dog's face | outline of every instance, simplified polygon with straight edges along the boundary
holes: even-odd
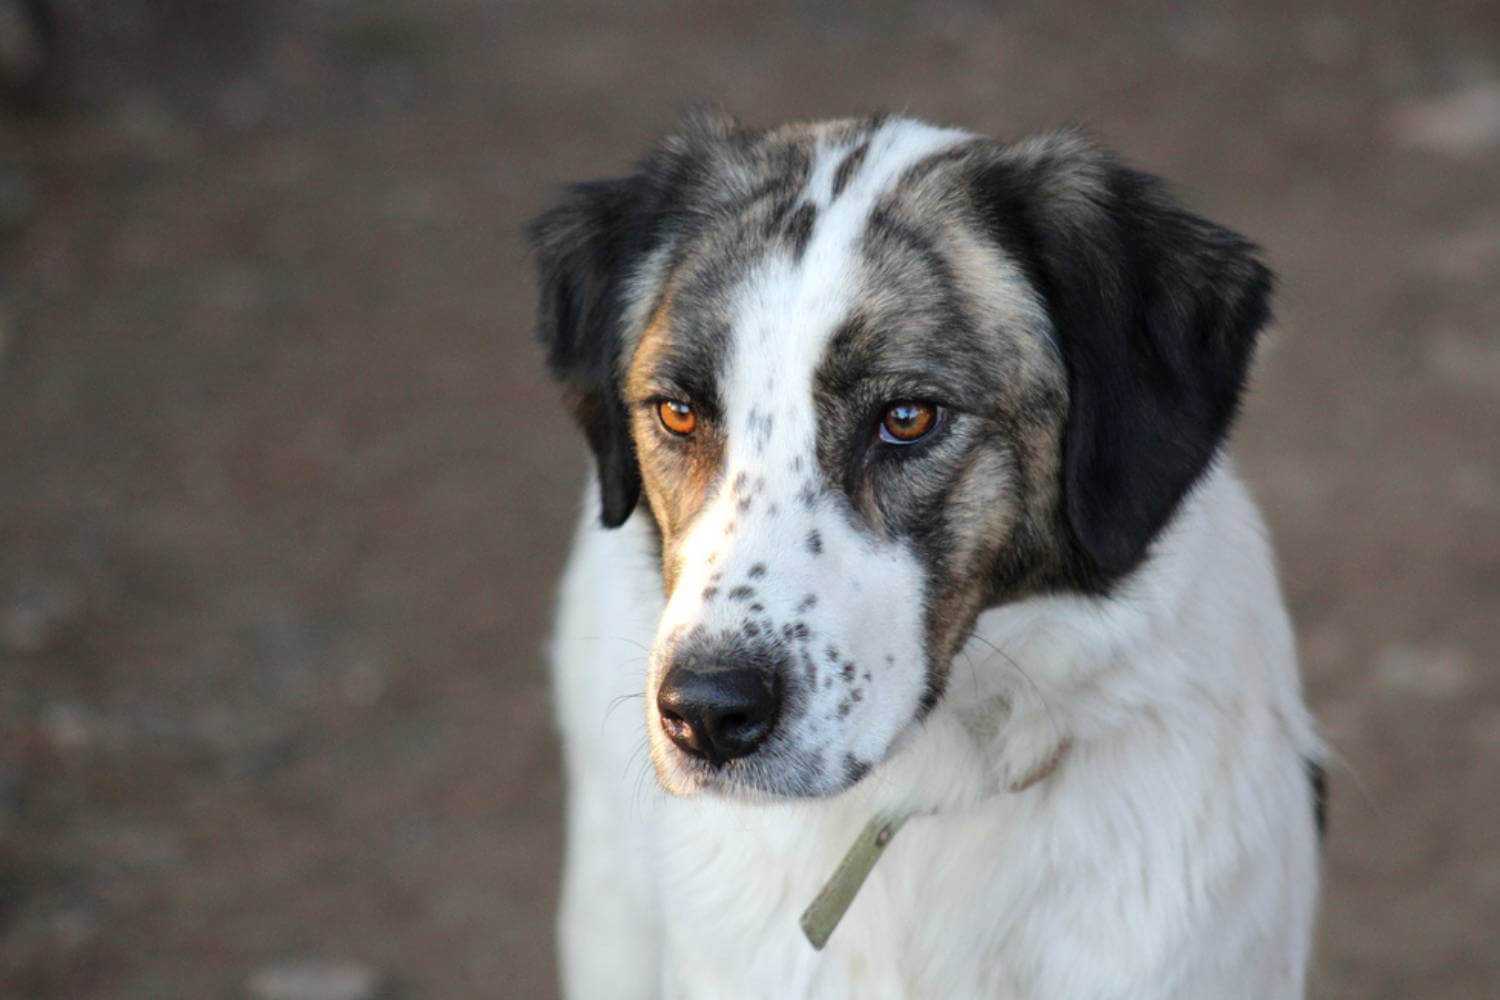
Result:
[[[929,712],[942,709],[950,663],[984,607],[1032,592],[1063,588],[1101,594],[1133,568],[1216,449],[1233,414],[1255,332],[1265,319],[1269,277],[1243,241],[1175,208],[1151,182],[1069,135],[1012,147],[906,120],[842,121],[753,134],[723,119],[698,119],[660,147],[631,178],[582,186],[532,229],[542,264],[542,335],[598,458],[605,524],[615,527],[641,506],[658,539],[667,604],[648,663],[646,724],[657,772],[666,788],[817,796],[842,790],[882,761]]]

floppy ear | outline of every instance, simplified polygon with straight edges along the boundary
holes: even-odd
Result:
[[[549,369],[564,385],[572,409],[596,457],[601,492],[603,524],[616,528],[628,518],[640,496],[640,476],[617,371],[622,342],[623,287],[630,265],[640,252],[651,220],[645,215],[652,200],[649,182],[642,174],[624,178],[573,185],[564,201],[533,221],[526,232],[537,259],[539,285],[538,336],[547,350]]]
[[[692,203],[713,187],[717,160],[731,149],[742,129],[732,117],[704,107],[685,114],[676,132],[658,144],[630,176],[573,185],[560,203],[531,222],[526,233],[537,260],[539,280],[538,337],[546,348],[551,372],[563,383],[571,405],[597,460],[605,527],[617,527],[630,516],[640,497],[641,479],[620,382],[620,356],[624,346],[623,323],[635,271],[648,256],[668,242],[682,238],[698,218]]]
[[[1133,568],[1218,450],[1236,413],[1257,333],[1268,319],[1272,277],[1249,242],[1184,210],[1166,194],[1159,180],[1125,167],[1075,134],[1066,133],[1005,150],[981,174],[977,193],[987,224],[1019,260],[1044,297],[1067,373],[1070,402],[1063,441],[1063,510],[1075,544],[1075,573],[1094,590]]]

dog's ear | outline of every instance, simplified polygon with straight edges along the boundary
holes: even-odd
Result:
[[[565,386],[568,400],[597,460],[604,525],[615,528],[626,520],[639,500],[640,476],[617,371],[622,341],[623,283],[649,220],[645,217],[651,198],[648,179],[638,174],[623,178],[574,185],[564,200],[529,224],[527,235],[536,256],[539,288],[538,337],[546,348],[550,370]]]
[[[628,176],[573,185],[560,203],[531,222],[526,232],[537,261],[539,280],[538,336],[547,350],[549,367],[562,384],[598,463],[604,526],[617,527],[629,517],[640,498],[641,478],[620,383],[625,314],[629,295],[653,295],[655,290],[634,286],[640,265],[665,243],[681,237],[694,218],[692,202],[696,192],[711,186],[714,160],[743,132],[733,117],[701,108],[686,115],[676,132],[665,140]]]
[[[979,173],[976,195],[986,222],[1042,293],[1067,372],[1069,403],[1063,446],[1063,506],[1074,543],[1075,574],[1096,588],[1133,568],[1216,453],[1237,410],[1257,334],[1268,319],[1272,277],[1249,242],[1180,208],[1156,179],[1128,169],[1075,133],[1065,133],[1002,150]]]

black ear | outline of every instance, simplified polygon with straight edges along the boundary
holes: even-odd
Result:
[[[1257,334],[1268,319],[1272,277],[1249,242],[1184,210],[1166,194],[1159,180],[1126,168],[1076,135],[1064,134],[1007,149],[981,173],[977,195],[986,220],[1004,246],[1015,254],[1044,297],[1067,373],[1070,399],[1063,446],[1064,510],[1073,541],[1074,575],[1087,586],[1100,589],[1136,565],[1181,500],[1216,455],[1237,409]]]
[[[602,521],[607,527],[617,527],[629,517],[640,496],[640,476],[619,382],[618,366],[622,342],[623,287],[631,263],[647,250],[643,244],[652,223],[648,215],[653,198],[649,181],[643,174],[624,178],[574,185],[563,202],[531,222],[527,234],[537,259],[539,285],[538,336],[547,350],[549,367],[564,385],[576,417],[596,457],[602,500]]]
[[[641,263],[665,244],[686,237],[700,216],[694,206],[715,188],[718,163],[745,134],[734,118],[706,107],[685,114],[676,132],[658,144],[630,176],[573,185],[563,201],[530,223],[526,233],[537,260],[539,279],[538,337],[547,349],[551,371],[564,385],[577,418],[597,458],[602,499],[602,522],[608,527],[618,527],[630,516],[640,497],[641,479],[620,384],[625,315],[629,294],[652,294],[652,290],[632,286]]]

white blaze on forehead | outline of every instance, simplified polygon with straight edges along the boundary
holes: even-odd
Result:
[[[848,180],[845,189],[838,197],[841,201],[849,196],[849,208],[854,214],[867,215],[876,197],[888,189],[910,167],[927,157],[976,138],[975,134],[960,129],[942,128],[909,119],[894,119],[865,134],[837,143],[820,143],[806,190],[807,199],[822,208],[834,200],[832,189],[833,179],[846,154],[868,141],[868,149],[858,168]]]
[[[758,441],[749,416],[774,412],[776,421],[787,419],[793,427],[775,427],[772,437],[780,446],[776,450],[796,449],[811,457],[815,427],[812,379],[831,337],[850,312],[858,270],[859,241],[876,203],[915,163],[975,137],[971,133],[900,119],[885,123],[873,132],[840,142],[819,142],[807,183],[799,200],[817,209],[811,235],[799,261],[789,252],[770,255],[748,276],[731,311],[733,345],[722,388],[730,432],[730,466]],[[869,147],[837,198],[831,189],[840,164],[865,141]]]

